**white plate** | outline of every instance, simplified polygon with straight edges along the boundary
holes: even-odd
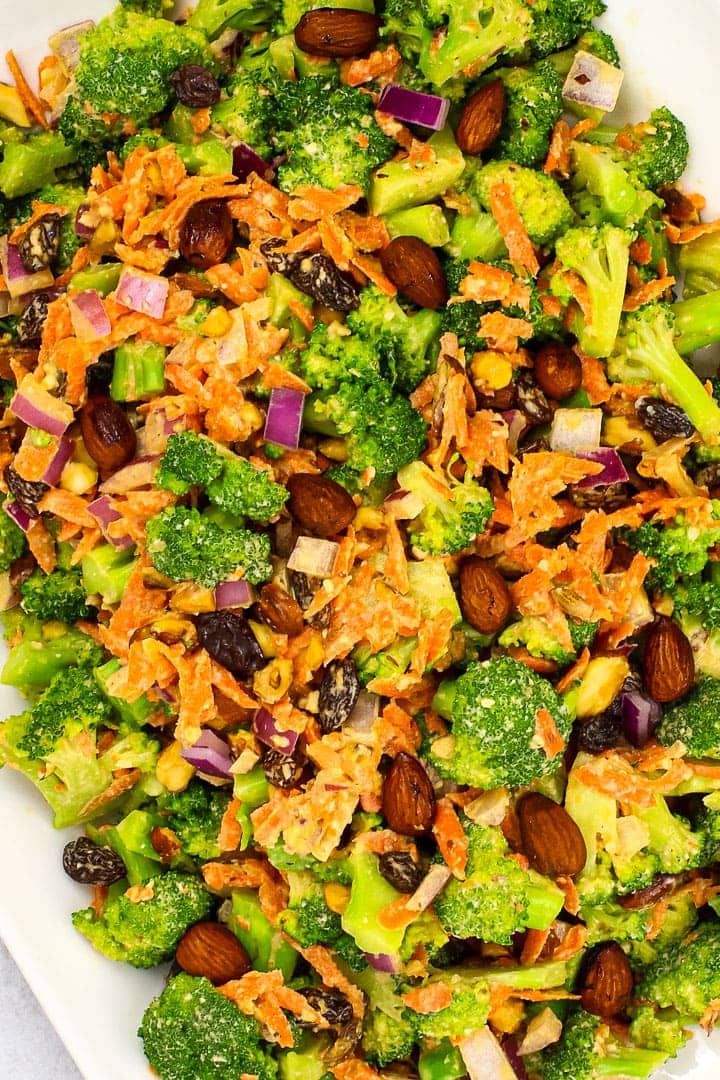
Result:
[[[148,1080],[150,1074],[136,1031],[146,1005],[162,984],[162,972],[141,972],[104,959],[73,931],[68,914],[87,903],[87,890],[71,882],[62,872],[60,855],[69,834],[53,832],[44,801],[23,778],[6,769],[0,771],[0,868],[0,933],[87,1080]],[[686,184],[706,195],[710,210],[720,214],[720,152],[716,132],[716,112],[720,98],[720,0],[609,0],[611,10],[603,21],[622,51],[627,78],[621,101],[623,118],[643,119],[655,105],[666,103],[688,123],[693,153]],[[30,73],[44,53],[43,41],[62,25],[101,15],[115,6],[107,0],[61,0],[61,5],[44,0],[0,0],[0,40],[3,52],[12,47]],[[720,1072],[720,1031],[709,1040],[700,1035],[659,1077],[682,1077],[686,1080],[716,1080]],[[0,716],[19,710],[19,700],[8,688],[0,687]],[[7,77],[0,61],[0,79]]]

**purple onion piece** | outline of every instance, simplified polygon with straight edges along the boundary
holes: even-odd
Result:
[[[231,764],[229,748],[225,742],[208,729],[204,729],[200,737],[192,747],[182,749],[181,753],[182,757],[195,767],[198,771],[211,776],[228,779],[232,777],[230,769]]]
[[[621,708],[624,732],[628,740],[634,747],[643,748],[652,736],[661,718],[661,709],[659,704],[647,698],[638,691],[629,691],[621,695]]]
[[[46,470],[42,477],[43,482],[52,487],[56,485],[60,480],[64,467],[73,455],[75,447],[73,440],[65,436],[61,436],[55,453]]]
[[[515,1073],[518,1080],[528,1080],[528,1076],[523,1059],[518,1053],[519,1045],[518,1038],[511,1036],[502,1041],[502,1049],[511,1067]]]
[[[415,124],[437,131],[441,130],[445,125],[450,105],[450,99],[409,89],[398,84],[391,83],[384,87],[379,99],[377,107],[379,111],[390,115],[401,122]]]
[[[595,462],[603,466],[602,472],[585,478],[577,482],[576,487],[582,489],[592,489],[627,482],[629,478],[627,471],[617,450],[609,447],[601,447],[593,450],[583,451],[576,451],[576,457]]]
[[[392,974],[396,974],[400,972],[401,968],[401,963],[399,957],[386,954],[378,954],[364,953],[365,958],[370,966],[380,972]]]
[[[94,228],[84,225],[81,220],[83,216],[89,209],[89,204],[85,203],[78,207],[75,218],[75,231],[77,236],[81,239],[90,239],[94,233]]]
[[[248,143],[240,142],[233,150],[233,174],[242,182],[246,181],[251,173],[255,173],[263,179],[270,180],[273,175],[273,167],[266,162]]]
[[[32,522],[30,515],[21,507],[13,501],[6,499],[3,503],[2,508],[11,519],[23,532],[27,532]]]
[[[288,756],[292,755],[296,747],[299,736],[297,732],[290,730],[282,731],[277,728],[275,719],[267,709],[260,708],[256,714],[253,723],[253,729],[259,741],[277,752]]]
[[[305,397],[303,393],[297,390],[285,388],[275,388],[271,392],[264,432],[265,440],[290,449],[298,449],[301,429]]]
[[[214,593],[215,605],[218,610],[230,608],[247,606],[253,602],[254,594],[252,586],[243,579],[221,582],[215,589]]]

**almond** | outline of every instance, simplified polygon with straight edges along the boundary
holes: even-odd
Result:
[[[295,26],[294,35],[297,46],[303,51],[316,56],[345,58],[359,56],[371,50],[378,42],[381,19],[370,13],[358,10],[324,7],[306,12]]]
[[[177,964],[190,975],[207,977],[214,985],[220,985],[233,979],[239,978],[250,970],[250,962],[246,951],[232,932],[219,923],[207,921],[194,924],[184,935],[177,948],[176,955]]]
[[[535,870],[548,877],[574,876],[584,868],[587,856],[586,846],[580,829],[564,808],[549,798],[537,792],[532,792],[522,796],[517,805],[516,812],[518,817],[522,849]]]
[[[258,603],[258,612],[264,622],[280,633],[295,636],[302,632],[305,627],[302,610],[296,600],[285,590],[275,583],[270,583],[263,586],[260,591]]]
[[[689,691],[694,683],[695,673],[693,652],[690,642],[678,625],[669,618],[661,617],[654,622],[647,632],[643,660],[643,681],[644,689],[653,700],[660,703],[668,703],[677,700]]]
[[[291,514],[303,529],[315,536],[325,538],[335,536],[349,525],[355,516],[356,508],[352,497],[342,486],[325,476],[307,473],[296,473],[288,479],[287,486],[290,493],[288,508]]]
[[[396,832],[406,836],[416,836],[428,834],[432,826],[435,810],[435,793],[428,775],[420,762],[409,754],[401,751],[395,758],[383,784],[382,799],[383,814],[390,828]]]
[[[80,412],[80,424],[83,441],[88,452],[101,470],[109,472],[117,470],[131,460],[135,453],[137,441],[135,431],[122,407],[108,396],[92,396]]]
[[[542,347],[536,354],[534,360],[534,372],[536,381],[543,392],[551,398],[561,401],[575,393],[580,388],[582,381],[582,366],[580,360],[570,347],[560,342],[550,342]]]
[[[437,255],[431,247],[419,238],[410,236],[398,236],[383,250],[380,256],[383,271],[401,294],[419,306],[435,310],[447,303],[448,293],[445,275]]]
[[[177,836],[171,829],[159,826],[154,826],[150,834],[150,841],[152,846],[155,851],[161,858],[163,864],[170,864],[181,852],[182,848],[179,840]]]
[[[479,633],[491,635],[496,633],[505,625],[512,609],[512,600],[508,586],[501,574],[491,563],[476,556],[470,556],[462,561],[459,577],[459,600],[464,617]]]
[[[623,1011],[631,998],[634,984],[632,972],[629,962],[621,946],[615,942],[608,942],[598,947],[589,957],[582,980],[581,1004],[586,1011],[604,1018],[611,1018]]]
[[[466,154],[476,155],[488,149],[499,136],[503,121],[505,106],[505,88],[501,79],[496,79],[477,90],[466,103],[456,130],[456,141],[461,151]]]

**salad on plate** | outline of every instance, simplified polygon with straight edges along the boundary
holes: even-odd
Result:
[[[0,764],[22,772],[46,800],[57,829],[75,829],[62,854],[65,873],[88,888],[87,906],[71,915],[76,931],[109,960],[145,969],[171,962],[165,988],[137,1021],[149,1063],[160,1080],[588,1080],[650,1077],[720,1011],[720,379],[695,374],[690,354],[720,340],[720,222],[703,219],[704,199],[681,186],[689,150],[685,125],[663,102],[633,125],[612,124],[624,77],[614,40],[595,25],[602,0],[348,0],[329,8],[304,0],[201,0],[177,19],[165,0],[126,0],[102,21],[73,24],[50,39],[36,91],[11,52],[12,85],[0,85],[0,499],[0,597],[8,651],[1,682],[24,693],[27,709],[0,722]]]

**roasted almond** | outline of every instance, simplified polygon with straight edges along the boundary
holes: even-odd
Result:
[[[678,884],[682,879],[675,875],[664,875],[659,875],[646,887],[618,898],[618,904],[627,910],[641,910],[657,903],[673,892]]]
[[[354,518],[356,509],[353,499],[342,486],[325,476],[307,473],[296,473],[288,479],[287,486],[290,493],[288,508],[293,517],[303,529],[315,536],[325,538],[334,536],[346,528]]]
[[[436,309],[447,303],[448,293],[445,275],[437,255],[431,247],[419,238],[410,236],[397,236],[381,253],[380,258],[383,271],[401,294],[422,308]]]
[[[516,808],[519,823],[522,851],[528,858],[532,867],[540,873],[549,877],[574,876],[584,868],[587,856],[586,846],[580,829],[564,808],[549,798],[537,792],[532,792],[523,796],[519,801]]]
[[[285,590],[275,583],[270,583],[263,586],[260,592],[258,602],[258,612],[264,622],[280,633],[295,636],[302,632],[305,627],[302,610],[296,600]]]
[[[180,967],[189,974],[200,977],[206,977],[215,985],[220,985],[233,979],[239,978],[250,970],[251,965],[246,951],[232,932],[219,923],[207,921],[194,924],[184,935],[177,948],[176,959]]]
[[[426,835],[430,832],[434,817],[436,800],[432,784],[423,766],[415,757],[401,751],[395,758],[383,784],[382,797],[383,814],[390,828],[401,835],[412,836]]]
[[[88,453],[103,472],[113,472],[127,464],[134,456],[137,444],[136,433],[122,407],[108,396],[92,396],[80,411],[80,424],[83,441]]]
[[[501,574],[491,563],[476,556],[470,556],[462,561],[459,576],[459,599],[464,618],[477,630],[483,634],[494,634],[505,625],[512,609],[512,600],[508,586]]]
[[[624,1010],[631,998],[634,984],[632,972],[629,962],[621,946],[615,942],[609,942],[599,946],[589,957],[585,967],[582,979],[581,1004],[586,1011],[604,1018],[614,1017]]]
[[[154,826],[150,834],[150,841],[153,848],[160,857],[164,864],[169,864],[182,852],[181,844],[176,834],[169,828],[158,826]]]
[[[543,392],[551,398],[561,401],[575,393],[580,388],[582,381],[582,366],[580,360],[573,350],[561,342],[549,342],[536,353],[534,360],[534,372],[536,381]]]
[[[464,154],[476,155],[488,149],[499,136],[503,121],[505,106],[505,88],[501,79],[496,79],[477,90],[466,102],[455,135],[457,144]]]
[[[381,19],[370,13],[357,10],[327,7],[322,7],[306,12],[296,25],[294,32],[295,41],[298,47],[305,52],[317,56],[341,58],[359,56],[371,50],[378,42]]]
[[[677,700],[690,690],[695,678],[695,672],[693,652],[689,640],[677,624],[667,617],[661,617],[656,620],[647,632],[643,658],[643,681],[644,689],[653,700],[660,703],[668,703]]]

